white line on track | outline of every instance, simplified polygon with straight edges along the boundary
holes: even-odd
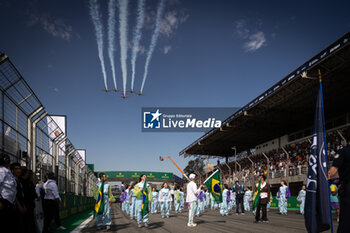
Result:
[[[93,215],[92,215],[88,218],[78,226],[72,231],[70,232],[73,233],[78,233],[83,229],[84,229],[89,222],[93,219]]]

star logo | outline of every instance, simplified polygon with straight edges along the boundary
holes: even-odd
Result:
[[[159,109],[156,109],[158,110],[154,113],[151,113],[151,114],[153,117],[151,121],[152,122],[155,120],[159,121],[159,116],[163,115],[161,114],[163,113],[159,113]]]

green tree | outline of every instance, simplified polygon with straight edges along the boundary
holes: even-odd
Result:
[[[188,177],[191,173],[197,174],[196,175],[200,182],[204,181],[203,179],[205,176],[205,168],[204,159],[198,158],[194,159],[196,160],[191,160],[189,161],[187,166],[185,167],[184,171]]]

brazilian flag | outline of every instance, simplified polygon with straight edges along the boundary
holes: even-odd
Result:
[[[218,204],[222,202],[222,187],[221,178],[219,170],[216,170],[213,174],[204,181],[204,183],[208,190],[213,196],[215,200]]]
[[[94,209],[95,215],[99,215],[103,214],[104,208],[104,197],[103,193],[104,187],[104,181],[102,181],[100,188],[96,191],[98,192],[97,195],[96,201]]]
[[[145,180],[142,191],[143,201],[141,210],[141,214],[142,218],[149,213],[149,197],[148,197],[149,195],[147,187],[147,183],[146,180]]]
[[[261,179],[260,179],[257,189],[254,195],[253,202],[253,206],[252,208],[254,211],[259,204],[260,198],[259,199],[260,195]]]

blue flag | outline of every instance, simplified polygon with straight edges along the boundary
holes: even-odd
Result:
[[[328,171],[328,160],[326,156],[326,137],[324,123],[323,103],[322,84],[320,81],[320,87],[317,99],[314,126],[314,132],[312,138],[311,152],[309,158],[308,172],[306,189],[305,210],[304,214],[306,227],[308,232],[311,233],[321,232],[330,229],[331,221],[329,187],[327,175]]]

